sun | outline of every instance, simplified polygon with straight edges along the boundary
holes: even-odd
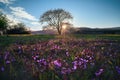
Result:
[[[67,25],[64,25],[62,27],[64,31],[66,29]]]

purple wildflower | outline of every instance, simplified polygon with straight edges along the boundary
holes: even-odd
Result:
[[[52,63],[55,63],[53,64],[59,67],[63,66],[62,65],[61,61],[60,60],[56,60]]]
[[[98,69],[100,70],[96,72],[95,75],[98,76],[99,76],[103,73],[104,69]]]
[[[40,61],[41,60],[37,60],[38,64]]]
[[[66,55],[69,56],[69,52],[67,50]]]
[[[87,64],[85,62],[84,64],[84,69],[86,69],[87,68]]]
[[[120,67],[116,66],[116,69],[119,74],[120,74]]]
[[[9,52],[6,52],[4,58],[6,60],[8,58]]]
[[[100,72],[96,72],[95,74],[96,76],[100,76],[102,74]]]
[[[47,61],[45,59],[41,59],[36,61],[42,65],[40,66],[47,65]]]
[[[72,69],[75,70],[77,69],[77,65],[74,65]]]
[[[34,55],[33,59],[36,60],[36,57]]]
[[[10,61],[8,60],[7,59],[6,64],[10,64]]]
[[[2,72],[6,69],[2,66],[1,69]]]
[[[63,67],[61,71],[62,74],[67,74],[71,73],[71,69],[69,68],[67,68]]]

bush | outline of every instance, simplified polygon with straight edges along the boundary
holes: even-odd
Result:
[[[27,30],[27,29],[23,23],[18,23],[18,24],[13,26],[8,30],[7,31],[8,34],[30,34],[31,32]]]

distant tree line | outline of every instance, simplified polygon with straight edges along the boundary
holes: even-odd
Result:
[[[19,24],[14,25],[7,30],[7,33],[10,34],[29,34],[31,32],[27,30],[26,26],[22,23],[17,23]]]
[[[120,34],[120,28],[116,29],[112,28],[105,29],[107,28],[103,29],[98,29],[84,28],[79,28],[73,33],[78,34]]]
[[[7,15],[3,14],[0,10],[0,35],[7,34],[30,34],[30,32],[26,27],[24,23],[19,23],[14,25],[10,25],[11,22],[10,21],[6,16]]]

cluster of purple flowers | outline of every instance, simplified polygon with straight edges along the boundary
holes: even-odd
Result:
[[[74,60],[73,63],[73,70],[77,70],[75,69],[80,68],[86,69],[86,68],[88,61],[88,60],[82,58],[78,58]]]
[[[13,57],[7,50],[4,54],[4,59],[6,63],[6,64],[10,64],[10,63],[15,61],[14,55]]]
[[[113,43],[108,44],[107,41],[88,41],[73,39],[68,40],[62,39],[58,39],[54,40],[44,41],[43,42],[41,41],[35,44],[22,45],[18,44],[13,45],[10,49],[11,50],[5,51],[4,55],[4,60],[6,64],[6,65],[11,63],[15,61],[15,57],[18,58],[20,58],[24,65],[28,70],[29,71],[34,71],[34,74],[35,72],[35,71],[41,73],[49,71],[53,71],[56,74],[60,74],[64,75],[71,74],[75,73],[76,71],[83,70],[83,71],[87,69],[88,69],[89,66],[95,67],[96,66],[96,62],[102,61],[104,64],[103,60],[108,60],[104,58],[107,57],[108,59],[112,56],[105,56],[106,53],[110,53],[113,52],[111,51],[116,49],[111,46],[113,46]],[[94,69],[92,74],[97,75],[95,76],[99,76],[101,75],[105,72],[105,68],[101,68],[96,71]],[[118,66],[120,66],[117,62],[118,65],[117,67],[116,65],[115,69],[118,73],[119,75],[120,73],[120,69]],[[116,54],[110,54],[115,57],[116,57],[117,53],[120,52],[119,50],[116,50],[115,53]],[[4,71],[5,69],[5,67],[0,65],[1,71]],[[112,50],[108,50],[110,49],[108,48],[109,46]],[[101,53],[101,55],[98,54]],[[103,57],[104,56],[106,57]],[[96,61],[97,60],[99,61]],[[102,66],[102,63],[101,64]],[[34,67],[34,70],[33,69]]]

